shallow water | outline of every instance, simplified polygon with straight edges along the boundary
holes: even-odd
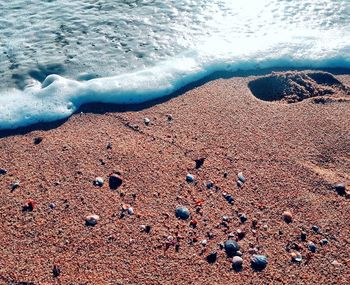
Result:
[[[100,0],[51,1],[27,0],[15,0],[7,3],[0,1],[0,129],[20,127],[43,121],[52,121],[70,116],[82,104],[92,102],[102,102],[123,104],[141,102],[167,95],[182,87],[215,71],[265,68],[282,66],[299,67],[350,67],[350,0],[328,0],[324,1],[308,0],[301,1],[279,0],[198,0],[194,1],[154,0],[120,0],[116,1]]]

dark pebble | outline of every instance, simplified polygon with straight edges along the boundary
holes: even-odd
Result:
[[[321,245],[327,245],[329,243],[327,239],[322,239],[321,241]]]
[[[243,183],[247,182],[246,181],[246,178],[244,176],[242,172],[238,173],[238,180],[242,182]]]
[[[198,169],[202,167],[204,163],[205,159],[206,158],[199,158],[201,159],[196,159],[195,162],[195,168]]]
[[[149,233],[150,233],[151,229],[151,226],[147,225],[146,225],[144,229],[144,232]]]
[[[206,185],[207,189],[211,189],[214,185],[215,184],[211,181],[209,181],[209,183],[208,181]]]
[[[52,270],[53,277],[57,278],[60,274],[61,272],[60,268],[57,266],[55,264]]]
[[[320,232],[320,228],[318,226],[314,225],[313,224],[312,229],[315,233],[319,233]]]
[[[307,244],[309,250],[313,253],[315,253],[317,249],[316,245],[312,242],[308,242],[308,246]]]
[[[35,137],[34,140],[33,139],[35,145],[37,145],[41,143],[43,139],[43,137]]]
[[[236,241],[232,240],[228,240],[224,243],[224,247],[225,251],[229,258],[230,257],[231,257],[235,255],[238,250],[239,252],[240,247]]]
[[[5,169],[0,168],[0,175],[4,175],[7,174],[7,170]]]
[[[239,214],[239,218],[241,222],[241,223],[245,223],[247,220],[247,216],[244,214]]]
[[[211,264],[216,262],[217,258],[217,252],[213,252],[209,254],[206,258],[208,263],[212,263]]]
[[[251,265],[253,269],[257,271],[261,271],[266,268],[267,264],[268,264],[267,257],[263,255],[258,255],[254,254],[251,259]]]
[[[340,183],[338,184],[337,184],[334,186],[335,190],[338,194],[342,196],[346,194],[346,188],[344,184]]]
[[[182,219],[182,220],[186,220],[190,217],[190,213],[188,209],[187,208],[182,206],[178,206],[175,211],[176,217]]]
[[[233,256],[232,263],[232,268],[236,271],[241,271],[243,264],[243,259],[241,257],[237,256],[235,256],[234,258]]]
[[[301,240],[301,241],[305,241],[307,238],[307,234],[304,232],[302,232],[300,236]]]
[[[109,187],[113,190],[117,189],[118,188],[122,185],[122,181],[123,182],[121,177],[120,176],[116,174],[112,174],[111,176],[110,174],[109,181]]]
[[[186,176],[186,180],[189,184],[190,183],[194,182],[194,176],[190,174],[187,174]]]
[[[234,198],[230,195],[225,195],[225,199],[226,199],[228,203],[233,204],[234,202]]]

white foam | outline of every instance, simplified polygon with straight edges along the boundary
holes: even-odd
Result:
[[[217,10],[217,17],[211,17],[209,22],[204,19],[209,16],[207,12],[201,14],[198,6],[192,7],[189,3],[185,8],[189,11],[193,10],[204,18],[199,20],[197,28],[203,26],[207,29],[209,34],[196,37],[192,31],[192,43],[180,44],[166,57],[154,55],[153,65],[142,62],[144,67],[134,71],[115,68],[116,60],[110,52],[111,64],[103,63],[106,69],[117,70],[118,75],[80,81],[57,75],[49,75],[42,83],[31,81],[24,90],[10,89],[0,91],[0,129],[11,129],[26,126],[40,122],[48,122],[66,118],[75,112],[83,104],[97,102],[123,104],[140,103],[168,95],[186,85],[217,71],[231,71],[279,67],[308,67],[312,68],[333,67],[341,67],[350,68],[350,24],[348,18],[342,18],[349,7],[349,2],[327,0],[327,5],[323,6],[312,0],[305,1],[305,5],[301,7],[299,1],[288,1],[266,0],[257,1],[247,0],[238,0],[234,5],[228,0],[216,0],[209,10],[212,14]],[[160,39],[154,44],[161,45],[173,30],[169,29],[165,34],[159,33]],[[247,2],[255,2],[254,9],[247,9]],[[168,13],[173,14],[182,12],[180,6]],[[143,21],[152,21],[147,13]],[[162,53],[170,46],[167,44]],[[177,51],[183,45],[182,52]],[[204,34],[203,29],[197,34]],[[85,70],[88,75],[92,70]],[[174,37],[181,35],[180,31]],[[158,37],[156,32],[153,39]],[[112,70],[109,74],[116,74]],[[171,5],[167,3],[168,10]],[[209,5],[208,1],[202,1]],[[181,27],[187,26],[182,23]]]

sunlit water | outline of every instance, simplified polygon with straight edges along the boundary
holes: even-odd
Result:
[[[53,1],[25,0],[0,1],[0,129],[20,127],[43,121],[51,121],[67,117],[84,103],[95,102],[117,103],[122,104],[142,102],[167,95],[181,87],[216,71],[288,66],[293,67],[350,67],[350,0],[197,0],[193,1],[167,0],[126,0],[122,1],[96,0]]]

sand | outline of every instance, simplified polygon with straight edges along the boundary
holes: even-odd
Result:
[[[266,101],[255,98],[247,84],[262,77],[250,76],[214,80],[181,95],[144,109],[114,113],[112,108],[100,105],[90,106],[66,121],[44,126],[45,130],[24,129],[16,133],[3,133],[0,142],[0,168],[7,169],[7,174],[0,176],[0,251],[0,284],[306,284],[348,284],[350,279],[350,213],[349,196],[340,196],[332,189],[335,183],[342,182],[350,189],[350,97],[339,89],[321,99],[316,96],[291,104],[283,101]],[[243,253],[243,270],[239,272],[232,271],[231,260],[218,245],[238,229],[244,230],[246,234],[239,244]],[[251,246],[258,247],[259,253],[268,256],[268,267],[259,273],[252,270],[248,251]],[[179,205],[187,206],[191,213],[191,219],[185,221],[175,218],[175,208]],[[116,191],[108,187],[108,175],[120,172],[123,183]],[[303,259],[301,263],[292,262],[290,255],[294,243],[300,244]],[[100,215],[96,226],[85,226],[85,217],[90,214]],[[236,184],[237,172],[243,172],[247,182],[240,189]],[[165,251],[169,235],[179,240],[178,252],[173,244]],[[128,204],[134,209],[134,215],[121,215],[121,208]],[[206,256],[216,250],[219,258],[212,264],[207,263]],[[290,211],[293,216],[292,224],[282,220],[283,211]],[[33,211],[22,211],[29,198],[35,202]],[[337,79],[345,85],[350,83],[350,75],[337,75]],[[92,184],[98,175],[106,180],[102,188]],[[310,253],[307,248],[308,241],[313,241],[317,247],[316,253]],[[238,213],[245,213],[249,219],[243,225],[238,218]],[[193,174],[197,183],[186,183],[187,173]],[[232,206],[225,200],[223,192],[235,198]],[[307,242],[300,241],[301,230],[307,232]],[[215,186],[209,190],[202,184],[212,180]],[[197,170],[195,160],[202,158],[205,163]],[[59,277],[54,277],[52,270],[54,266],[60,269]],[[21,185],[12,191],[10,184],[18,180]],[[151,225],[150,233],[142,231],[141,225]],[[313,225],[320,227],[320,234],[310,230]],[[229,222],[222,224],[223,215],[229,216]],[[329,245],[321,246],[320,240],[326,238]],[[258,221],[256,229],[251,228],[253,219]],[[150,118],[150,125],[144,125],[144,118]],[[33,143],[36,137],[43,137],[38,144]],[[191,220],[197,223],[195,228],[189,226]],[[203,239],[209,240],[206,246],[200,244]],[[56,203],[56,208],[50,209],[49,203]]]

